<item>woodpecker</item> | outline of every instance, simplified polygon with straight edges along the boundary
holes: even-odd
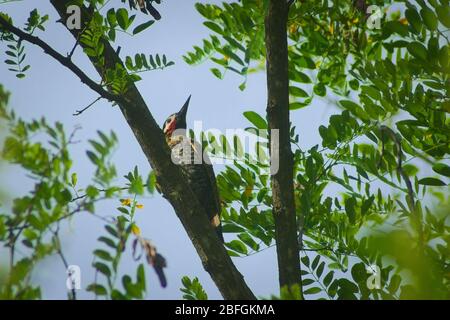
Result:
[[[200,204],[202,205],[207,214],[211,224],[215,230],[220,240],[224,242],[220,217],[221,206],[214,171],[210,161],[206,153],[204,153],[201,145],[193,140],[187,137],[186,132],[187,127],[186,118],[188,108],[191,96],[189,96],[180,111],[169,116],[164,123],[163,128],[167,143],[172,151],[172,160],[181,167],[182,172]]]

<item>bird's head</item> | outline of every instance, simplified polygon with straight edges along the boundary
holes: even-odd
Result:
[[[167,137],[171,137],[174,131],[179,129],[183,129],[186,130],[187,126],[186,121],[186,117],[189,104],[191,96],[189,96],[187,100],[183,106],[180,110],[180,111],[169,116],[164,123],[163,127],[163,131],[166,136]]]

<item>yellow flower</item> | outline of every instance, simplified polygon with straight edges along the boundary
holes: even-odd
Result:
[[[332,34],[334,34],[334,25],[332,24],[330,24],[329,28],[329,32]]]
[[[401,18],[399,21],[400,23],[404,25],[408,25],[408,20],[405,18]]]
[[[131,204],[131,199],[127,198],[128,199],[122,199],[120,200],[122,205],[126,206],[130,206]]]
[[[142,204],[137,204],[136,207],[137,209],[141,209],[145,206]]]
[[[247,186],[244,192],[244,193],[246,197],[250,197],[252,195],[253,189],[253,185],[248,185],[250,186]]]
[[[135,224],[133,224],[131,230],[134,235],[139,236],[141,233],[140,228]]]
[[[296,24],[291,24],[289,28],[289,32],[292,34],[296,34],[298,30],[298,28]]]

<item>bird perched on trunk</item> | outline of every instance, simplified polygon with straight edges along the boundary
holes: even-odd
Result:
[[[215,175],[210,161],[207,155],[203,151],[202,146],[186,136],[186,116],[191,96],[189,97],[179,112],[169,116],[165,122],[163,128],[167,143],[172,151],[172,161],[181,167],[182,172],[197,199],[207,213],[208,217],[220,240],[223,242],[223,238],[220,217],[221,208]]]

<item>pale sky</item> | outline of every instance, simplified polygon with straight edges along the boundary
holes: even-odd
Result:
[[[215,128],[220,130],[246,128],[249,124],[242,113],[251,109],[264,115],[266,103],[266,82],[264,73],[254,74],[249,77],[247,88],[243,93],[237,88],[243,79],[229,72],[223,81],[215,78],[208,69],[213,66],[209,62],[199,66],[188,66],[181,57],[208,35],[208,29],[202,25],[203,19],[195,10],[193,0],[178,1],[165,1],[158,7],[163,18],[140,36],[133,38],[121,34],[117,43],[122,46],[121,57],[141,53],[150,54],[163,53],[176,64],[163,71],[157,71],[143,74],[143,79],[137,85],[155,118],[161,125],[168,115],[178,110],[191,93],[192,97],[188,117],[188,128],[197,120],[203,121],[203,129]],[[82,126],[76,137],[81,143],[72,146],[73,171],[78,173],[79,186],[88,185],[94,169],[85,155],[88,139],[95,138],[97,129],[106,132],[115,130],[121,145],[116,151],[113,159],[117,167],[120,184],[125,185],[125,180],[122,176],[138,165],[141,172],[146,173],[150,170],[149,165],[119,110],[102,101],[80,116],[74,117],[72,113],[93,101],[98,96],[82,83],[69,71],[34,46],[26,44],[27,61],[32,66],[24,80],[18,80],[4,64],[0,65],[0,81],[12,94],[10,105],[21,117],[28,119],[46,117],[49,122],[61,121],[70,132],[77,124]],[[221,298],[220,294],[207,273],[203,270],[200,260],[172,208],[159,194],[152,198],[138,199],[146,208],[137,213],[137,222],[144,236],[151,239],[169,263],[166,272],[169,287],[161,289],[151,266],[146,267],[148,299],[180,299],[181,276],[199,277],[210,298]],[[82,273],[82,286],[85,287],[94,280],[94,269],[90,266],[93,257],[92,252],[100,244],[95,240],[104,233],[103,223],[87,213],[79,213],[70,224],[65,223],[62,234],[64,251],[69,264],[80,265]],[[278,294],[278,280],[275,247],[249,257],[233,259],[249,285],[258,297],[267,297],[271,294]],[[47,32],[36,34],[62,53],[70,52],[74,40],[62,25],[53,23],[58,17],[48,1],[25,1],[0,5],[0,11],[5,11],[13,17],[15,24],[23,26],[30,10],[37,6],[40,14],[50,14],[50,20],[47,24]],[[310,107],[290,113],[291,117],[300,134],[300,145],[306,149],[321,142],[317,128],[328,121],[328,116],[339,111],[335,108],[317,100]],[[40,263],[33,274],[34,281],[43,285],[43,298],[66,299],[65,270],[58,257],[51,257]],[[1,171],[2,187],[9,197],[6,206],[10,204],[11,198],[23,195],[30,190],[32,183],[20,168],[3,165]],[[74,59],[79,66],[93,78],[98,80],[97,74],[81,50],[77,49]],[[132,259],[129,246],[120,266],[120,271],[130,273],[134,279],[137,264]],[[97,214],[112,215],[119,202],[112,200],[97,206]],[[93,295],[82,290],[77,293],[80,298],[90,299]],[[0,247],[0,258],[6,262],[6,250]],[[226,239],[231,240],[233,236],[226,234]],[[149,18],[138,14],[140,19]],[[199,1],[211,3],[220,1]]]

